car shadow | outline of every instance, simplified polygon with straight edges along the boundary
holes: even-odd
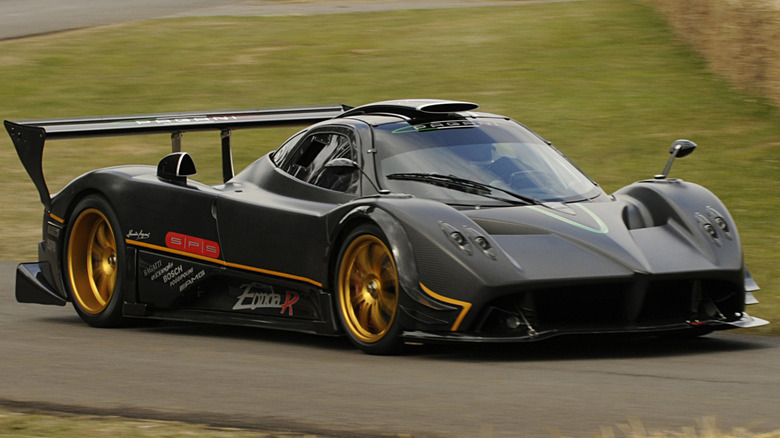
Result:
[[[658,357],[702,355],[732,352],[765,349],[774,347],[766,339],[756,336],[718,333],[692,338],[666,338],[649,335],[613,334],[562,336],[534,342],[498,344],[438,345],[415,346],[411,354],[433,359],[468,361],[554,361],[600,359],[636,359]]]
[[[268,343],[307,346],[336,350],[356,351],[345,336],[327,336],[273,329],[245,326],[167,321],[143,320],[136,320],[131,322],[130,326],[132,330],[153,332],[172,335],[210,337],[248,341],[254,341]]]
[[[774,347],[764,337],[729,333],[714,333],[709,335],[695,338],[665,338],[649,335],[616,334],[560,336],[536,342],[475,344],[468,343],[432,344],[407,343],[402,357],[413,358],[480,362],[573,360],[639,358],[701,355],[765,349]],[[345,336],[324,336],[259,328],[162,322],[158,324],[135,328],[182,335],[218,337],[304,346],[335,351],[358,352]]]
[[[618,334],[578,335],[561,336],[533,342],[507,343],[457,343],[435,344],[408,343],[402,355],[406,358],[415,358],[452,361],[495,362],[520,361],[518,362],[642,358],[702,355],[776,348],[773,338],[744,334],[717,332],[705,336],[690,338],[667,338],[650,335]],[[344,336],[326,336],[262,328],[213,324],[148,320],[131,320],[129,326],[118,330],[127,330],[188,337],[208,337],[291,345],[359,354],[359,350]],[[55,325],[84,326],[83,321],[74,315],[40,318]]]

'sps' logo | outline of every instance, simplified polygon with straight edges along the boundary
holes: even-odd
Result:
[[[204,239],[173,232],[168,232],[166,235],[166,246],[170,248],[193,254],[214,258],[218,257],[220,253],[219,243]]]

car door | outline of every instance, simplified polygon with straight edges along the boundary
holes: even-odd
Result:
[[[258,291],[263,290],[266,295],[276,293],[283,295],[289,288],[305,294],[307,289],[320,289],[324,281],[327,239],[326,222],[327,214],[339,205],[354,199],[359,191],[360,173],[328,168],[326,164],[336,158],[357,159],[359,147],[358,135],[348,126],[324,126],[305,133],[294,143],[285,145],[274,155],[275,159],[265,158],[253,164],[256,177],[245,179],[243,183],[221,196],[217,204],[218,225],[223,254],[228,266],[261,276],[261,282],[254,287]],[[238,308],[242,306],[240,298],[252,286],[245,286],[232,292]]]
[[[128,215],[126,237],[127,243],[137,249],[137,272],[138,298],[140,302],[149,303],[161,308],[170,307],[190,288],[204,278],[206,273],[221,265],[222,256],[214,210],[219,192],[209,186],[192,181],[179,184],[154,180],[139,184],[134,196],[123,198],[123,210],[135,212]]]

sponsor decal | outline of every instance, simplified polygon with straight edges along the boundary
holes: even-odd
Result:
[[[154,280],[154,274],[156,274],[161,269],[162,265],[162,260],[157,260],[157,261],[147,267],[143,269],[143,276],[148,278],[150,274],[152,274]],[[170,266],[173,263],[169,263]]]
[[[167,247],[189,253],[214,258],[218,258],[220,252],[220,248],[217,242],[173,232],[168,232],[166,235],[165,242]]]
[[[183,291],[205,276],[205,271],[201,270],[193,275],[193,268],[189,268],[183,275],[183,280],[177,280],[182,282],[179,287],[179,292]],[[173,287],[173,281],[171,285]]]
[[[250,283],[241,286],[242,294],[238,296],[237,301],[232,310],[253,310],[265,308],[279,308],[282,315],[286,313],[293,317],[293,305],[299,301],[300,297],[296,292],[286,291],[284,301],[281,294],[275,292],[273,288],[269,286],[257,283]]]
[[[167,124],[190,123],[200,123],[217,122],[238,120],[238,116],[209,116],[207,117],[192,117],[160,119],[146,120],[136,120],[136,124],[138,125],[159,124],[157,125]]]
[[[153,263],[142,270],[143,276],[153,281],[161,281],[172,289],[176,288],[177,284],[180,292],[185,290],[206,275],[205,270],[202,269],[195,273],[195,267],[186,267],[185,265],[168,262],[164,264],[162,260],[158,260]]]
[[[146,233],[142,230],[136,231],[132,229],[126,234],[126,239],[139,240],[145,240],[149,238],[150,237],[150,233]]]
[[[469,128],[479,126],[497,126],[497,124],[493,122],[476,121],[466,120],[454,120],[450,121],[443,121],[431,122],[402,127],[391,132],[394,134],[399,134],[417,132],[423,132],[427,131],[448,129]]]

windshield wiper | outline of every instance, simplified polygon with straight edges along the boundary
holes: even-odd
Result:
[[[451,175],[428,173],[396,173],[385,176],[389,179],[398,180],[417,181],[481,196],[506,202],[514,202],[521,201],[522,204],[535,205],[541,204],[541,201],[515,193],[509,190]],[[515,199],[492,196],[493,191],[501,192],[510,196]]]

